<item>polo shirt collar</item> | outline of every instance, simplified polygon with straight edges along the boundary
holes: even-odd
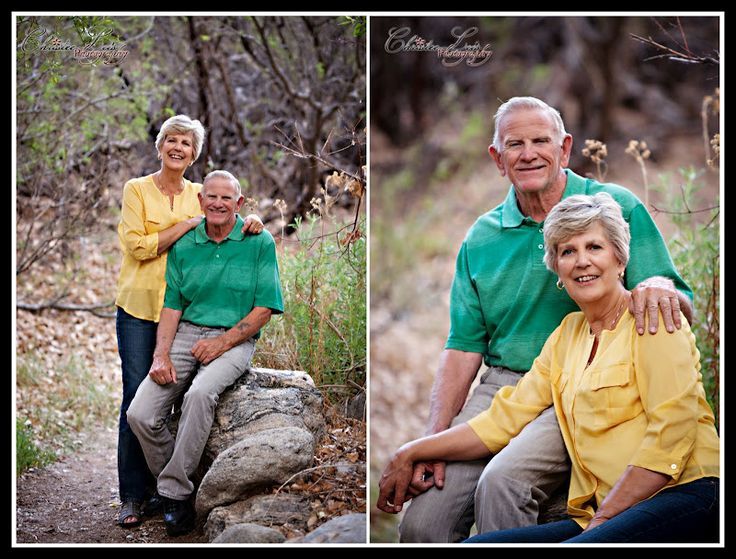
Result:
[[[519,227],[527,217],[522,214],[519,208],[513,185],[511,185],[507,196],[502,206],[502,228],[512,228]],[[586,190],[586,180],[570,170],[566,168],[564,171],[567,177],[565,190],[563,194],[563,198],[577,194],[584,194]]]
[[[236,222],[231,232],[226,238],[228,240],[239,241],[243,240],[245,236],[242,230],[244,222],[240,215],[236,215]],[[206,232],[206,217],[201,222],[195,229],[195,244],[203,244],[209,242],[213,242],[208,236]]]

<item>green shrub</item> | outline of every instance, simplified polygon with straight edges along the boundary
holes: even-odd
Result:
[[[312,218],[306,222],[297,223],[297,247],[281,247],[279,257],[279,264],[285,309],[285,314],[274,318],[268,328],[259,357],[261,364],[277,367],[289,367],[307,371],[318,386],[324,388],[331,397],[346,393],[351,394],[365,386],[366,360],[366,243],[364,237],[357,238],[354,242],[343,244],[343,239],[348,233],[346,226],[330,225],[323,218]]]
[[[669,249],[677,269],[693,290],[694,298],[694,317],[692,328],[701,357],[701,369],[706,395],[718,422],[719,412],[719,386],[720,346],[719,329],[720,257],[719,200],[703,196],[704,184],[699,180],[703,172],[691,167],[680,169],[678,178],[663,176],[655,189],[664,195],[664,206],[677,230],[668,239]]]

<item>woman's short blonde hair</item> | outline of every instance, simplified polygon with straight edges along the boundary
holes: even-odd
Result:
[[[552,209],[544,221],[544,235],[545,249],[544,262],[548,269],[557,274],[557,250],[560,243],[564,242],[574,236],[585,232],[595,223],[600,223],[613,246],[615,255],[621,264],[625,267],[629,259],[630,232],[628,223],[623,218],[621,207],[608,193],[601,192],[594,195],[575,195],[565,198]]]
[[[163,124],[157,136],[155,144],[158,154],[167,136],[171,134],[182,134],[191,133],[193,139],[194,157],[192,162],[196,161],[201,153],[205,134],[205,129],[199,120],[194,120],[187,116],[188,115],[177,115],[166,120]]]

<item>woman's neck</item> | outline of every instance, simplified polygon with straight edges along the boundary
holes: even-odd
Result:
[[[162,167],[158,172],[154,174],[158,187],[164,194],[171,195],[176,195],[181,193],[184,187],[184,181],[183,179],[184,171],[180,172],[172,171],[164,167]]]
[[[601,300],[589,304],[579,305],[585,316],[593,335],[598,336],[603,329],[613,330],[621,317],[628,307],[630,297],[630,293],[621,285],[613,294]]]

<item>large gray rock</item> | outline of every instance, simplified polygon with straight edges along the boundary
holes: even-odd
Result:
[[[196,509],[199,514],[205,514],[217,506],[234,502],[251,496],[256,492],[274,484],[281,484],[298,472],[309,467],[313,459],[315,448],[315,439],[309,431],[295,427],[283,427],[260,432],[247,436],[217,456],[202,480],[196,498]]]
[[[303,371],[283,371],[261,368],[253,368],[245,374],[230,388],[221,394],[217,405],[215,418],[205,450],[205,457],[210,461],[224,451],[245,438],[258,432],[287,427],[293,427],[308,430],[318,442],[324,431],[325,423],[322,411],[323,398],[320,392],[316,389],[310,376]]]
[[[285,540],[285,536],[275,529],[269,528],[255,524],[247,524],[237,524],[229,527],[211,542],[214,543],[283,543]]]
[[[234,525],[255,523],[267,526],[285,526],[295,531],[305,532],[307,528],[307,522],[311,512],[309,500],[306,496],[286,493],[280,493],[276,495],[260,495],[228,505],[214,508],[210,513],[204,528],[205,533],[209,541],[216,539],[223,531]]]
[[[367,518],[366,514],[350,514],[335,518],[322,525],[302,538],[293,541],[293,543],[366,543],[366,524]]]

